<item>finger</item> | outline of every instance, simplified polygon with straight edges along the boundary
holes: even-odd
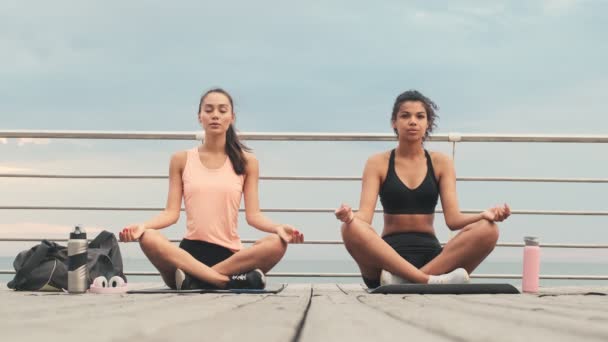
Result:
[[[496,218],[499,219],[503,216],[503,213],[501,209],[497,208],[496,211]]]
[[[293,240],[292,236],[291,234],[287,234],[283,233],[283,237],[284,239],[287,243],[291,243]]]
[[[278,235],[283,242],[288,243],[289,243],[288,238],[286,238],[283,234],[279,233],[278,234]]]

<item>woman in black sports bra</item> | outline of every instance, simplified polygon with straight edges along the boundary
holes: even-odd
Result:
[[[510,214],[510,208],[506,205],[494,207],[478,214],[464,214],[460,212],[456,191],[456,178],[452,160],[445,154],[424,150],[423,143],[435,126],[437,105],[418,91],[410,90],[399,95],[394,104],[391,120],[392,127],[398,138],[398,146],[392,150],[374,155],[369,158],[364,169],[359,211],[355,214],[348,205],[343,204],[335,213],[337,218],[342,221],[342,237],[348,251],[358,264],[366,285],[371,288],[390,283],[410,282],[421,283],[469,283],[469,275],[489,254],[495,246],[499,235],[496,223],[505,220]],[[446,224],[452,230],[461,231],[442,248],[435,235],[433,226],[435,207],[440,197]],[[371,225],[378,197],[380,198],[384,213],[384,229],[380,238]]]

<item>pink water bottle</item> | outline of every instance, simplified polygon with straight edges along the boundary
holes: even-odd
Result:
[[[524,238],[525,244],[524,249],[523,264],[522,287],[523,292],[532,293],[538,292],[539,284],[540,262],[540,250],[538,238],[528,236]]]

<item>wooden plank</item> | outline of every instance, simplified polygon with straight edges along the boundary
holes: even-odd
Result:
[[[445,341],[506,341],[532,339],[540,341],[581,340],[608,340],[608,296],[587,296],[574,294],[592,292],[604,289],[578,287],[566,289],[559,288],[536,295],[476,295],[472,296],[432,295],[371,295],[366,293],[360,284],[291,284],[279,295],[257,294],[236,295],[208,294],[168,295],[164,294],[128,295],[71,295],[67,294],[15,292],[7,289],[0,290],[0,330],[4,340],[33,341],[47,340],[80,341],[84,338],[89,341],[126,340],[173,340],[186,341],[250,339],[268,341],[312,340],[379,341],[394,341],[399,338]]]
[[[351,342],[362,341],[395,341],[397,337],[407,337],[407,340],[430,341],[449,341],[450,339],[418,327],[400,319],[396,319],[360,302],[358,296],[364,294],[360,286],[356,288],[348,287],[350,293],[334,284],[314,284],[312,302],[301,336],[301,341],[347,341]]]
[[[231,313],[235,308],[260,300],[261,295],[235,295],[229,296],[213,294],[171,295],[87,295],[44,296],[32,297],[28,304],[39,311],[34,316],[29,309],[26,314],[20,314],[18,309],[7,312],[3,311],[0,315],[0,329],[3,335],[3,339],[25,341],[55,340],[70,341],[81,341],[85,336],[87,341],[100,341],[117,340],[126,336],[136,336],[148,339],[161,333],[165,336],[179,337],[181,332],[174,328],[185,322],[204,320],[208,317],[226,312]]]
[[[305,314],[309,304],[311,295],[311,284],[293,284],[287,286],[280,294],[252,295],[248,294],[232,295],[222,295],[221,299],[214,301],[212,307],[204,306],[198,307],[201,313],[207,310],[212,310],[212,314],[203,316],[194,314],[188,315],[186,319],[174,320],[169,328],[157,331],[152,335],[130,334],[119,340],[132,342],[144,337],[149,341],[161,341],[174,340],[182,342],[195,341],[232,341],[245,339],[255,341],[289,341],[293,339]],[[224,306],[225,301],[233,300],[236,298],[249,298],[253,299],[233,306],[228,310],[218,310],[217,306]]]
[[[583,322],[532,311],[501,307],[496,305],[491,305],[463,302],[460,296],[445,295],[437,296],[408,295],[404,296],[390,295],[370,297],[372,295],[361,297],[363,302],[398,317],[413,320],[418,324],[429,329],[435,330],[451,336],[456,340],[469,341],[514,341],[530,339],[541,341],[572,340],[581,341],[605,341],[608,336],[608,328],[598,324],[588,325]],[[512,300],[517,300],[511,295],[507,295]]]
[[[541,311],[544,313],[564,317],[572,317],[578,320],[602,320],[608,323],[608,297],[602,297],[596,298],[593,306],[581,304],[575,301],[577,296],[559,296],[562,297],[569,297],[564,300],[556,300],[557,297],[520,296],[516,300],[503,296],[497,296],[486,295],[482,296],[458,296],[452,298],[469,303],[491,305],[495,307],[519,309],[529,311]]]
[[[558,287],[540,287],[538,295],[583,295],[589,293],[599,293],[608,294],[608,286],[562,286]]]

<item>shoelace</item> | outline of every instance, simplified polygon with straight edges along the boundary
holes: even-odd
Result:
[[[231,278],[234,280],[242,281],[246,280],[246,275],[244,274],[237,274],[239,275],[235,275]]]

